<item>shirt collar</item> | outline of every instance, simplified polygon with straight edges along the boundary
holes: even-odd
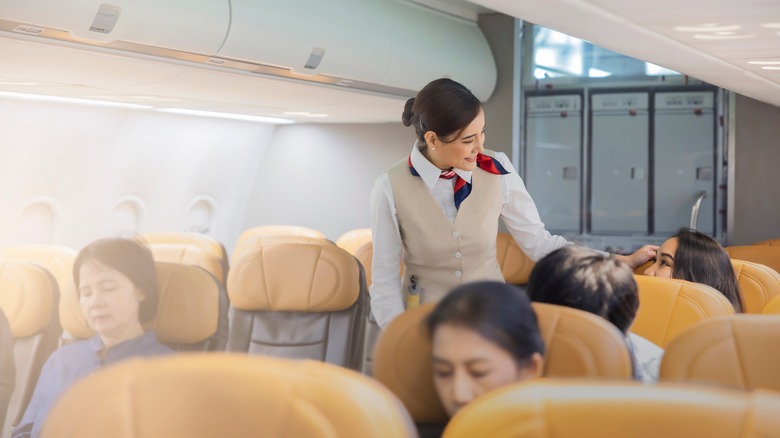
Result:
[[[415,142],[410,157],[412,165],[427,186],[431,189],[434,187],[438,180],[441,173],[441,170],[428,160],[421,152],[418,147],[418,142]],[[471,182],[472,172],[457,168],[451,169],[460,177],[470,184]]]

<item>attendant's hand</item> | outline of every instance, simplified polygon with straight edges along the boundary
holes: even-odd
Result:
[[[656,258],[656,254],[659,246],[653,245],[644,245],[632,254],[630,255],[617,255],[616,257],[630,266],[632,270],[645,263]]]

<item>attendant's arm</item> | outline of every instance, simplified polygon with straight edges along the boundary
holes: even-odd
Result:
[[[537,261],[549,253],[561,247],[572,244],[561,236],[553,235],[546,230],[541,220],[534,202],[508,157],[502,153],[497,153],[496,158],[510,173],[502,177],[502,192],[505,204],[500,214],[508,230],[524,253],[533,261]]]
[[[370,217],[372,233],[373,250],[372,269],[372,283],[370,287],[371,307],[374,316],[378,324],[383,328],[396,316],[404,311],[402,288],[400,269],[403,251],[403,245],[395,211],[392,187],[387,174],[382,174],[375,182],[371,195],[371,203]]]

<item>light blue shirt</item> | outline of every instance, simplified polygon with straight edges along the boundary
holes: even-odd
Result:
[[[22,419],[12,435],[13,438],[38,437],[49,412],[59,398],[78,380],[105,366],[133,357],[162,355],[172,353],[172,350],[158,342],[154,331],[149,331],[141,336],[126,341],[109,348],[105,353],[105,357],[101,358],[101,353],[104,349],[104,345],[99,335],[86,340],[63,346],[50,355],[42,370],[34,392]],[[32,425],[31,433],[23,431]]]

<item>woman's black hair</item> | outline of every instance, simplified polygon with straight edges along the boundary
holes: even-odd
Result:
[[[143,293],[144,297],[139,306],[139,322],[144,323],[152,321],[156,315],[158,304],[158,290],[155,265],[152,254],[146,244],[139,239],[131,238],[109,238],[92,242],[81,250],[75,260],[73,267],[73,278],[78,289],[80,282],[80,267],[87,263],[96,263],[118,271],[124,275]]]
[[[519,366],[524,366],[534,353],[544,354],[544,345],[539,330],[536,315],[526,294],[517,287],[494,281],[484,281],[464,284],[451,291],[436,307],[428,317],[426,323],[430,336],[433,337],[437,328],[445,323],[473,330],[509,353]]]
[[[537,262],[530,275],[527,292],[532,301],[572,307],[598,315],[608,320],[622,332],[627,333],[636,315],[639,305],[638,288],[631,269],[624,263],[612,256],[604,255],[581,247],[567,246],[554,251]]]
[[[482,107],[478,98],[463,85],[450,79],[444,78],[432,81],[419,91],[416,96],[407,101],[402,115],[403,126],[414,126],[416,134],[420,147],[426,146],[425,133],[432,130],[443,141],[453,141],[447,139],[454,134],[458,134],[470,124],[477,116]]]
[[[713,238],[701,232],[688,228],[681,228],[672,237],[678,239],[678,245],[675,253],[672,274],[672,278],[680,279],[703,284],[710,286],[719,291],[730,301],[737,313],[743,313],[744,306],[734,270],[730,258],[721,245]]]

